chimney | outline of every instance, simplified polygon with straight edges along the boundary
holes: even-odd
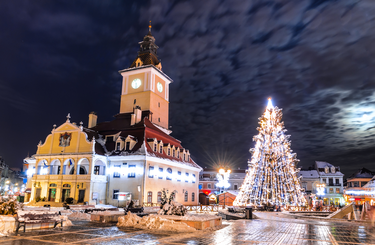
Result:
[[[136,105],[133,111],[135,112],[131,115],[131,126],[140,122],[142,118],[142,112],[141,107],[137,106]]]
[[[89,115],[88,128],[91,128],[96,126],[97,124],[97,116],[95,112],[91,112]]]

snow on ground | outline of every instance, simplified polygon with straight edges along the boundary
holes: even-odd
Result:
[[[124,211],[95,211],[90,214],[108,215],[113,215],[124,214]]]
[[[74,212],[71,214],[69,214],[68,218],[71,220],[89,220],[90,222],[91,218],[91,215],[86,213],[78,212]]]
[[[160,215],[153,215],[145,216],[141,218],[134,214],[128,212],[127,215],[118,218],[117,227],[134,227],[142,229],[160,230],[167,231],[191,232],[196,231],[196,229],[191,227],[184,223],[180,222],[176,222],[172,220],[165,219]]]
[[[170,215],[158,215],[161,217],[166,219],[181,220],[198,221],[205,221],[218,218],[219,217],[215,215],[205,214],[191,214],[189,213],[184,216]]]
[[[157,213],[160,209],[160,207],[159,206],[155,206],[153,207],[144,207],[144,213]]]

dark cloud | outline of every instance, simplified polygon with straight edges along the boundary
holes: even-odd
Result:
[[[373,125],[375,121],[374,62],[375,3],[371,0],[319,1],[272,0],[268,1],[175,1],[160,0],[147,2],[127,1],[76,1],[72,3],[61,1],[22,2],[18,4],[6,2],[0,4],[0,43],[2,58],[0,66],[1,112],[8,119],[0,121],[1,128],[9,128],[0,142],[0,153],[18,165],[27,151],[34,152],[37,142],[46,136],[53,124],[63,123],[65,114],[72,112],[73,120],[84,121],[91,110],[98,111],[100,121],[109,120],[119,109],[121,78],[117,71],[127,67],[136,56],[139,42],[146,33],[148,21],[151,19],[164,71],[175,81],[170,88],[170,122],[174,135],[189,149],[198,163],[204,166],[216,163],[229,163],[233,166],[246,167],[246,160],[250,157],[249,148],[255,146],[251,138],[257,133],[258,119],[265,109],[267,97],[272,97],[274,104],[283,109],[285,126],[291,136],[292,148],[301,160],[300,165],[306,167],[316,160],[324,160],[340,166],[346,174],[361,165],[371,168],[375,160],[371,150],[374,144]],[[7,145],[19,145],[17,154]],[[14,139],[22,136],[25,140],[21,145]]]

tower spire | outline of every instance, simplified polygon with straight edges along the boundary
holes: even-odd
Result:
[[[149,34],[151,34],[152,25],[151,24],[151,19],[149,22]]]

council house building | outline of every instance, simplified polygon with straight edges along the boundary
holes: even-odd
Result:
[[[73,198],[75,203],[79,203],[123,205],[130,197],[136,204],[143,205],[159,203],[161,198],[161,191],[164,187],[170,195],[171,191],[177,190],[176,201],[186,205],[198,205],[198,194],[199,172],[203,169],[190,158],[190,152],[182,146],[181,142],[170,135],[168,115],[169,111],[169,86],[173,81],[162,71],[162,67],[157,55],[157,47],[150,27],[148,33],[140,43],[140,49],[136,58],[129,68],[119,71],[122,77],[121,101],[119,114],[115,115],[113,121],[97,123],[98,116],[94,113],[89,114],[88,126],[84,127],[82,122],[78,124],[71,122],[70,114],[62,125],[53,127],[52,131],[44,140],[38,144],[36,154],[24,160],[28,170],[28,180],[27,185],[31,201],[44,198],[51,202],[64,202],[68,198]]]

